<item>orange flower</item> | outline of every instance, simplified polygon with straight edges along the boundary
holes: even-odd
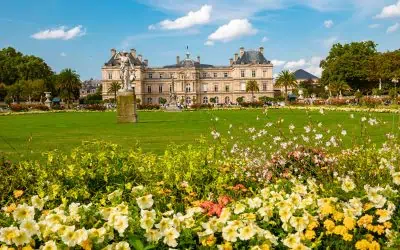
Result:
[[[18,198],[22,196],[24,192],[23,190],[14,190],[13,194],[15,198]]]
[[[16,204],[15,203],[11,203],[9,206],[4,209],[6,213],[10,213],[14,211],[16,208]]]

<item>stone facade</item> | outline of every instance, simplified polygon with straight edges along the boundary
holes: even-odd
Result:
[[[262,96],[274,97],[273,74],[273,65],[264,56],[264,50],[262,47],[258,50],[251,50],[247,51],[243,48],[229,60],[229,65],[225,66],[215,66],[207,64],[202,64],[199,57],[195,60],[190,58],[190,54],[188,51],[183,61],[177,56],[175,64],[162,67],[149,67],[148,60],[143,60],[142,55],[136,55],[136,50],[132,49],[129,54],[131,61],[134,65],[135,83],[135,92],[143,104],[159,104],[160,97],[170,101],[170,93],[173,83],[179,101],[189,105],[196,103],[210,103],[210,98],[216,98],[217,104],[235,104],[237,98],[243,96],[246,101],[251,101],[251,93],[246,93],[246,82],[249,80],[256,80],[258,84],[260,91],[254,94],[256,99]],[[108,93],[109,85],[114,81],[121,82],[119,64],[119,54],[112,48],[110,60],[102,66],[102,91],[103,99],[113,98],[113,93]]]

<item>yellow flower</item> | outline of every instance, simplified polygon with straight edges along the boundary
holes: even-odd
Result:
[[[359,250],[369,250],[370,243],[367,240],[363,239],[364,240],[357,241],[355,245],[355,248]]]
[[[229,242],[225,242],[224,244],[218,247],[218,249],[223,250],[233,250],[232,244]]]
[[[374,241],[373,241],[370,243],[369,250],[380,250],[380,244],[378,242]]]
[[[27,246],[25,246],[21,249],[24,250],[33,250],[33,248],[29,245]]]
[[[8,206],[3,208],[3,209],[6,213],[10,213],[14,211],[16,208],[16,204],[14,203],[12,203]]]
[[[365,236],[368,241],[371,242],[375,239],[374,238],[373,235],[369,234],[366,234]]]
[[[378,221],[379,223],[383,223],[391,219],[392,212],[391,212],[387,210],[382,209],[378,209],[376,212],[376,215],[380,216],[379,217]]]
[[[321,210],[321,214],[324,215],[328,215],[333,213],[334,212],[334,208],[328,203],[326,203],[322,205]]]
[[[14,190],[13,193],[14,197],[17,198],[21,197],[23,195],[24,191],[22,190]]]
[[[333,215],[334,220],[337,222],[341,221],[343,219],[344,215],[344,214],[339,212],[335,212]]]
[[[216,241],[216,239],[214,235],[212,234],[213,235],[209,235],[209,236],[204,238],[201,242],[203,246],[208,246],[210,247],[214,245]]]
[[[311,230],[306,230],[305,232],[305,236],[307,240],[311,240],[315,238],[316,234],[315,231]]]
[[[353,230],[355,226],[356,221],[352,218],[350,217],[345,217],[343,221],[344,226],[349,230]]]
[[[42,249],[43,250],[57,250],[57,247],[54,241],[51,240],[51,241],[46,242]]]
[[[368,225],[372,223],[373,219],[374,218],[370,215],[365,215],[359,219],[357,223],[359,227],[362,227],[367,228]]]
[[[343,235],[343,239],[346,241],[352,241],[353,237],[353,235],[347,233]]]
[[[340,226],[336,226],[333,230],[333,233],[338,235],[342,235],[342,236],[348,233],[346,232],[348,231],[346,227],[341,225],[338,225]]]
[[[375,206],[371,203],[366,203],[363,208],[364,211],[367,211],[374,207]]]
[[[392,223],[390,222],[384,222],[383,224],[385,228],[390,229],[392,227]]]
[[[325,220],[324,225],[324,226],[328,231],[329,232],[333,232],[331,231],[335,228],[335,224],[332,220],[329,219]]]
[[[319,225],[317,221],[313,221],[308,225],[307,229],[310,230],[312,230],[317,227],[319,226],[317,225]]]
[[[124,241],[122,241],[120,242],[115,245],[115,250],[129,250],[131,249],[128,243]]]

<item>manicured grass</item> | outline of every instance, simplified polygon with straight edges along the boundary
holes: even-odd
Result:
[[[242,140],[248,139],[248,135],[238,131],[240,127],[249,127],[262,128],[270,120],[285,119],[284,131],[288,131],[287,126],[292,122],[298,131],[304,131],[303,127],[308,123],[308,116],[304,110],[269,110],[267,119],[261,110],[221,111],[202,111],[175,113],[153,112],[139,112],[140,123],[136,124],[116,124],[116,113],[111,112],[101,113],[64,113],[30,114],[14,116],[0,116],[0,151],[8,158],[13,160],[24,159],[39,159],[42,152],[56,149],[67,151],[85,141],[96,140],[102,140],[116,143],[129,148],[139,146],[145,151],[149,151],[159,154],[170,144],[193,144],[201,135],[211,138],[210,132],[215,126],[224,135],[231,123],[236,128],[235,137]],[[323,116],[315,111],[310,113],[313,121],[322,122],[324,128],[335,130],[338,124],[342,124],[344,129],[348,130],[347,144],[353,143],[351,138],[357,138],[360,134],[360,118],[370,114],[360,113],[355,113],[355,119],[350,119],[350,113],[327,111]],[[384,122],[369,131],[373,142],[379,143],[383,142],[387,133],[392,132],[396,133],[399,121],[399,116],[395,114],[385,114],[373,113],[372,116],[377,118]],[[213,121],[213,117],[219,117],[218,122]]]

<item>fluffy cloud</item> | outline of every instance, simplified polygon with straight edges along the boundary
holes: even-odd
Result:
[[[203,44],[206,46],[213,46],[214,44],[214,42],[212,41],[207,41]]]
[[[372,29],[379,28],[380,26],[380,24],[372,24],[368,26],[368,27]]]
[[[398,23],[397,23],[393,25],[389,27],[388,26],[387,33],[389,34],[394,32],[398,30],[400,26],[400,24]]]
[[[65,57],[68,55],[64,52],[62,52],[61,51],[60,56]]]
[[[309,60],[303,59],[301,59],[297,61],[290,61],[285,64],[284,69],[291,70],[289,71],[294,71],[298,69],[303,69],[312,74],[317,76],[321,76],[322,72],[322,70],[319,66],[322,59],[321,57],[313,57]]]
[[[232,20],[227,24],[221,26],[213,33],[209,35],[208,40],[209,41],[217,41],[228,42],[241,37],[245,36],[249,36],[257,34],[257,29],[253,28],[252,24],[247,20],[249,19],[235,19],[233,20]]]
[[[334,23],[332,20],[328,20],[324,21],[324,26],[329,29],[329,28],[333,27]]]
[[[157,26],[161,28],[162,29],[171,30],[184,29],[189,28],[193,26],[198,25],[209,23],[211,18],[212,6],[210,5],[204,5],[197,11],[191,11],[186,15],[182,17],[178,18],[174,20],[173,21],[168,19],[161,22],[157,25],[152,25],[148,26],[149,30],[154,30]]]
[[[269,38],[265,36],[264,36],[261,41],[263,43],[264,43],[269,41]]]
[[[400,17],[400,0],[396,3],[398,4],[388,5],[390,6],[385,6],[382,10],[380,14],[376,15],[376,18],[385,18]]]
[[[49,29],[41,31],[32,35],[31,37],[38,40],[57,39],[68,40],[72,39],[76,37],[82,36],[86,34],[86,32],[81,25],[79,25],[75,27],[68,30],[67,27],[63,26],[53,29]]]
[[[287,61],[273,60],[271,62],[274,66],[278,67],[283,66],[286,62]]]

